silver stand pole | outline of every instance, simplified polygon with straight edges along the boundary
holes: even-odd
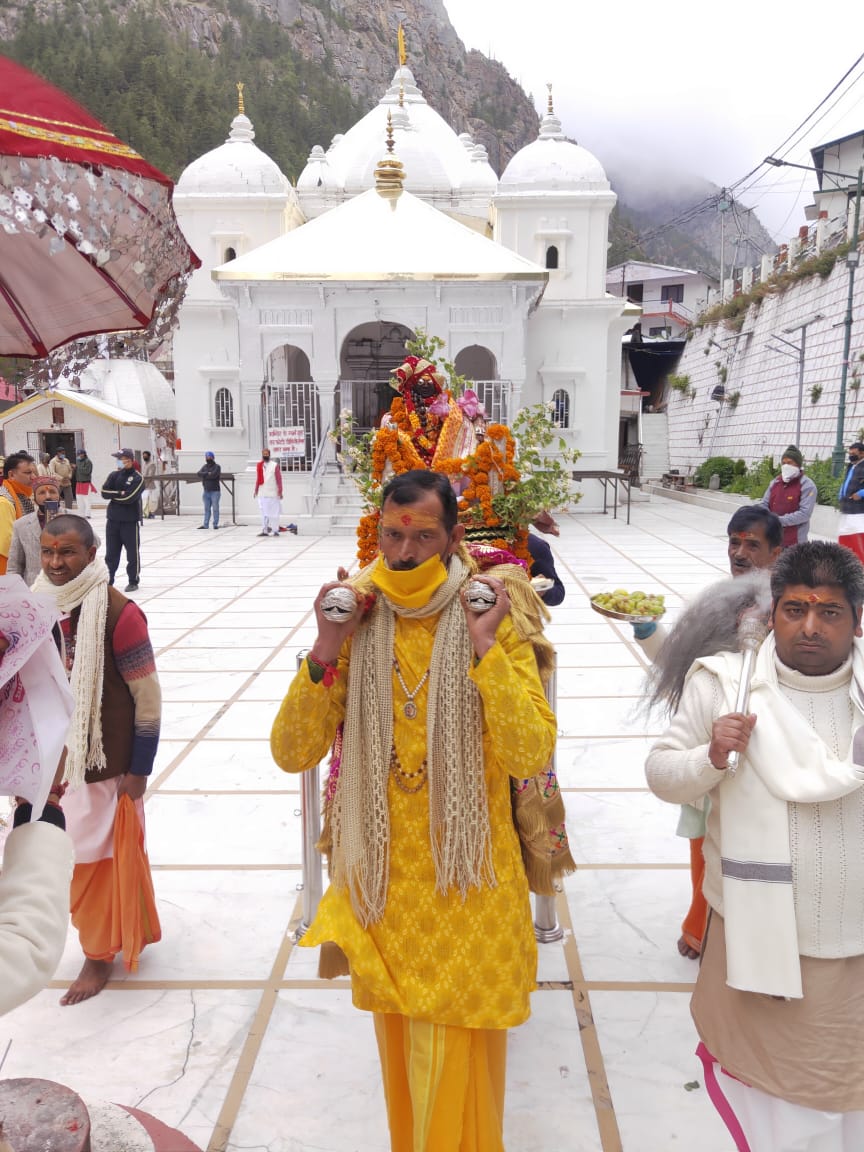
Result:
[[[564,937],[564,933],[557,920],[554,896],[546,896],[534,894],[534,923],[535,937],[538,943],[547,943],[560,941]],[[557,662],[545,689],[547,700],[552,710],[556,712],[557,696]],[[553,750],[552,764],[554,769],[556,762],[557,738],[556,746]]]
[[[316,914],[323,892],[321,856],[316,847],[321,831],[321,822],[319,766],[317,765],[301,775],[301,807],[300,811],[302,832],[302,880],[298,888],[302,893],[302,919],[295,933],[295,939],[299,940],[308,930]],[[305,650],[297,653],[297,666],[299,670],[307,654]]]

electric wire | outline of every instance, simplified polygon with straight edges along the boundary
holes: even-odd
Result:
[[[625,233],[629,233],[632,243],[638,245],[648,243],[670,229],[686,224],[712,207],[717,207],[726,193],[732,194],[740,188],[743,194],[750,190],[741,186],[767,166],[764,159],[747,173],[718,193],[713,193],[684,209],[670,220],[640,233],[633,233],[631,229],[621,228]],[[782,159],[796,146],[795,139],[863,61],[864,57],[862,53],[817,105],[769,155]],[[817,125],[852,88],[862,78],[860,74],[846,90],[816,122]],[[783,227],[795,209],[792,207]]]

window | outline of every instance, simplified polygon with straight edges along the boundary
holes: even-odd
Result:
[[[215,396],[215,427],[230,428],[234,427],[233,403],[233,399],[229,388],[222,387],[217,390]]]
[[[224,262],[226,263],[232,261],[236,258],[236,250],[232,247],[226,247],[224,255]]]
[[[636,303],[641,303],[643,300],[644,285],[641,283],[632,283],[627,285],[626,294],[629,300]]]
[[[569,396],[565,389],[559,389],[554,392],[552,399],[553,407],[553,421],[556,426],[560,428],[569,428]]]
[[[559,266],[558,259],[558,250],[556,246],[552,245],[547,248],[546,252],[545,267],[548,269],[557,269]]]
[[[665,285],[661,287],[661,301],[666,302],[683,303],[684,295],[684,284],[676,284],[674,285]]]
[[[668,338],[670,334],[668,328],[664,326],[649,327],[649,337],[655,337]]]

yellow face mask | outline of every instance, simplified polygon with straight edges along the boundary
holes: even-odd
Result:
[[[414,569],[397,571],[387,567],[383,557],[379,555],[372,577],[372,582],[388,599],[402,607],[409,608],[423,607],[447,580],[448,572],[438,555],[433,555]]]

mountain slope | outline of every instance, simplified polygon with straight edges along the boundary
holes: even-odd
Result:
[[[403,22],[409,63],[427,100],[458,131],[468,131],[487,148],[492,166],[500,173],[513,153],[536,137],[538,118],[529,98],[502,65],[462,46],[441,0],[0,0],[0,36],[4,51],[68,91],[155,164],[175,178],[190,161],[223,142],[237,106],[236,82],[243,81],[246,109],[255,126],[257,142],[293,180],[301,173],[312,144],[327,146],[335,133],[344,132],[379,100],[397,67],[396,28]],[[646,180],[630,166],[609,164],[606,169],[620,200],[611,227],[610,264],[638,257],[717,272],[720,253],[720,216],[713,201],[719,189],[693,176],[665,170],[659,180]],[[727,213],[726,264],[757,261],[761,250],[773,251],[771,240],[754,218],[745,224],[754,241],[747,255],[738,241],[746,228]],[[707,211],[668,228],[694,204],[709,199]]]

